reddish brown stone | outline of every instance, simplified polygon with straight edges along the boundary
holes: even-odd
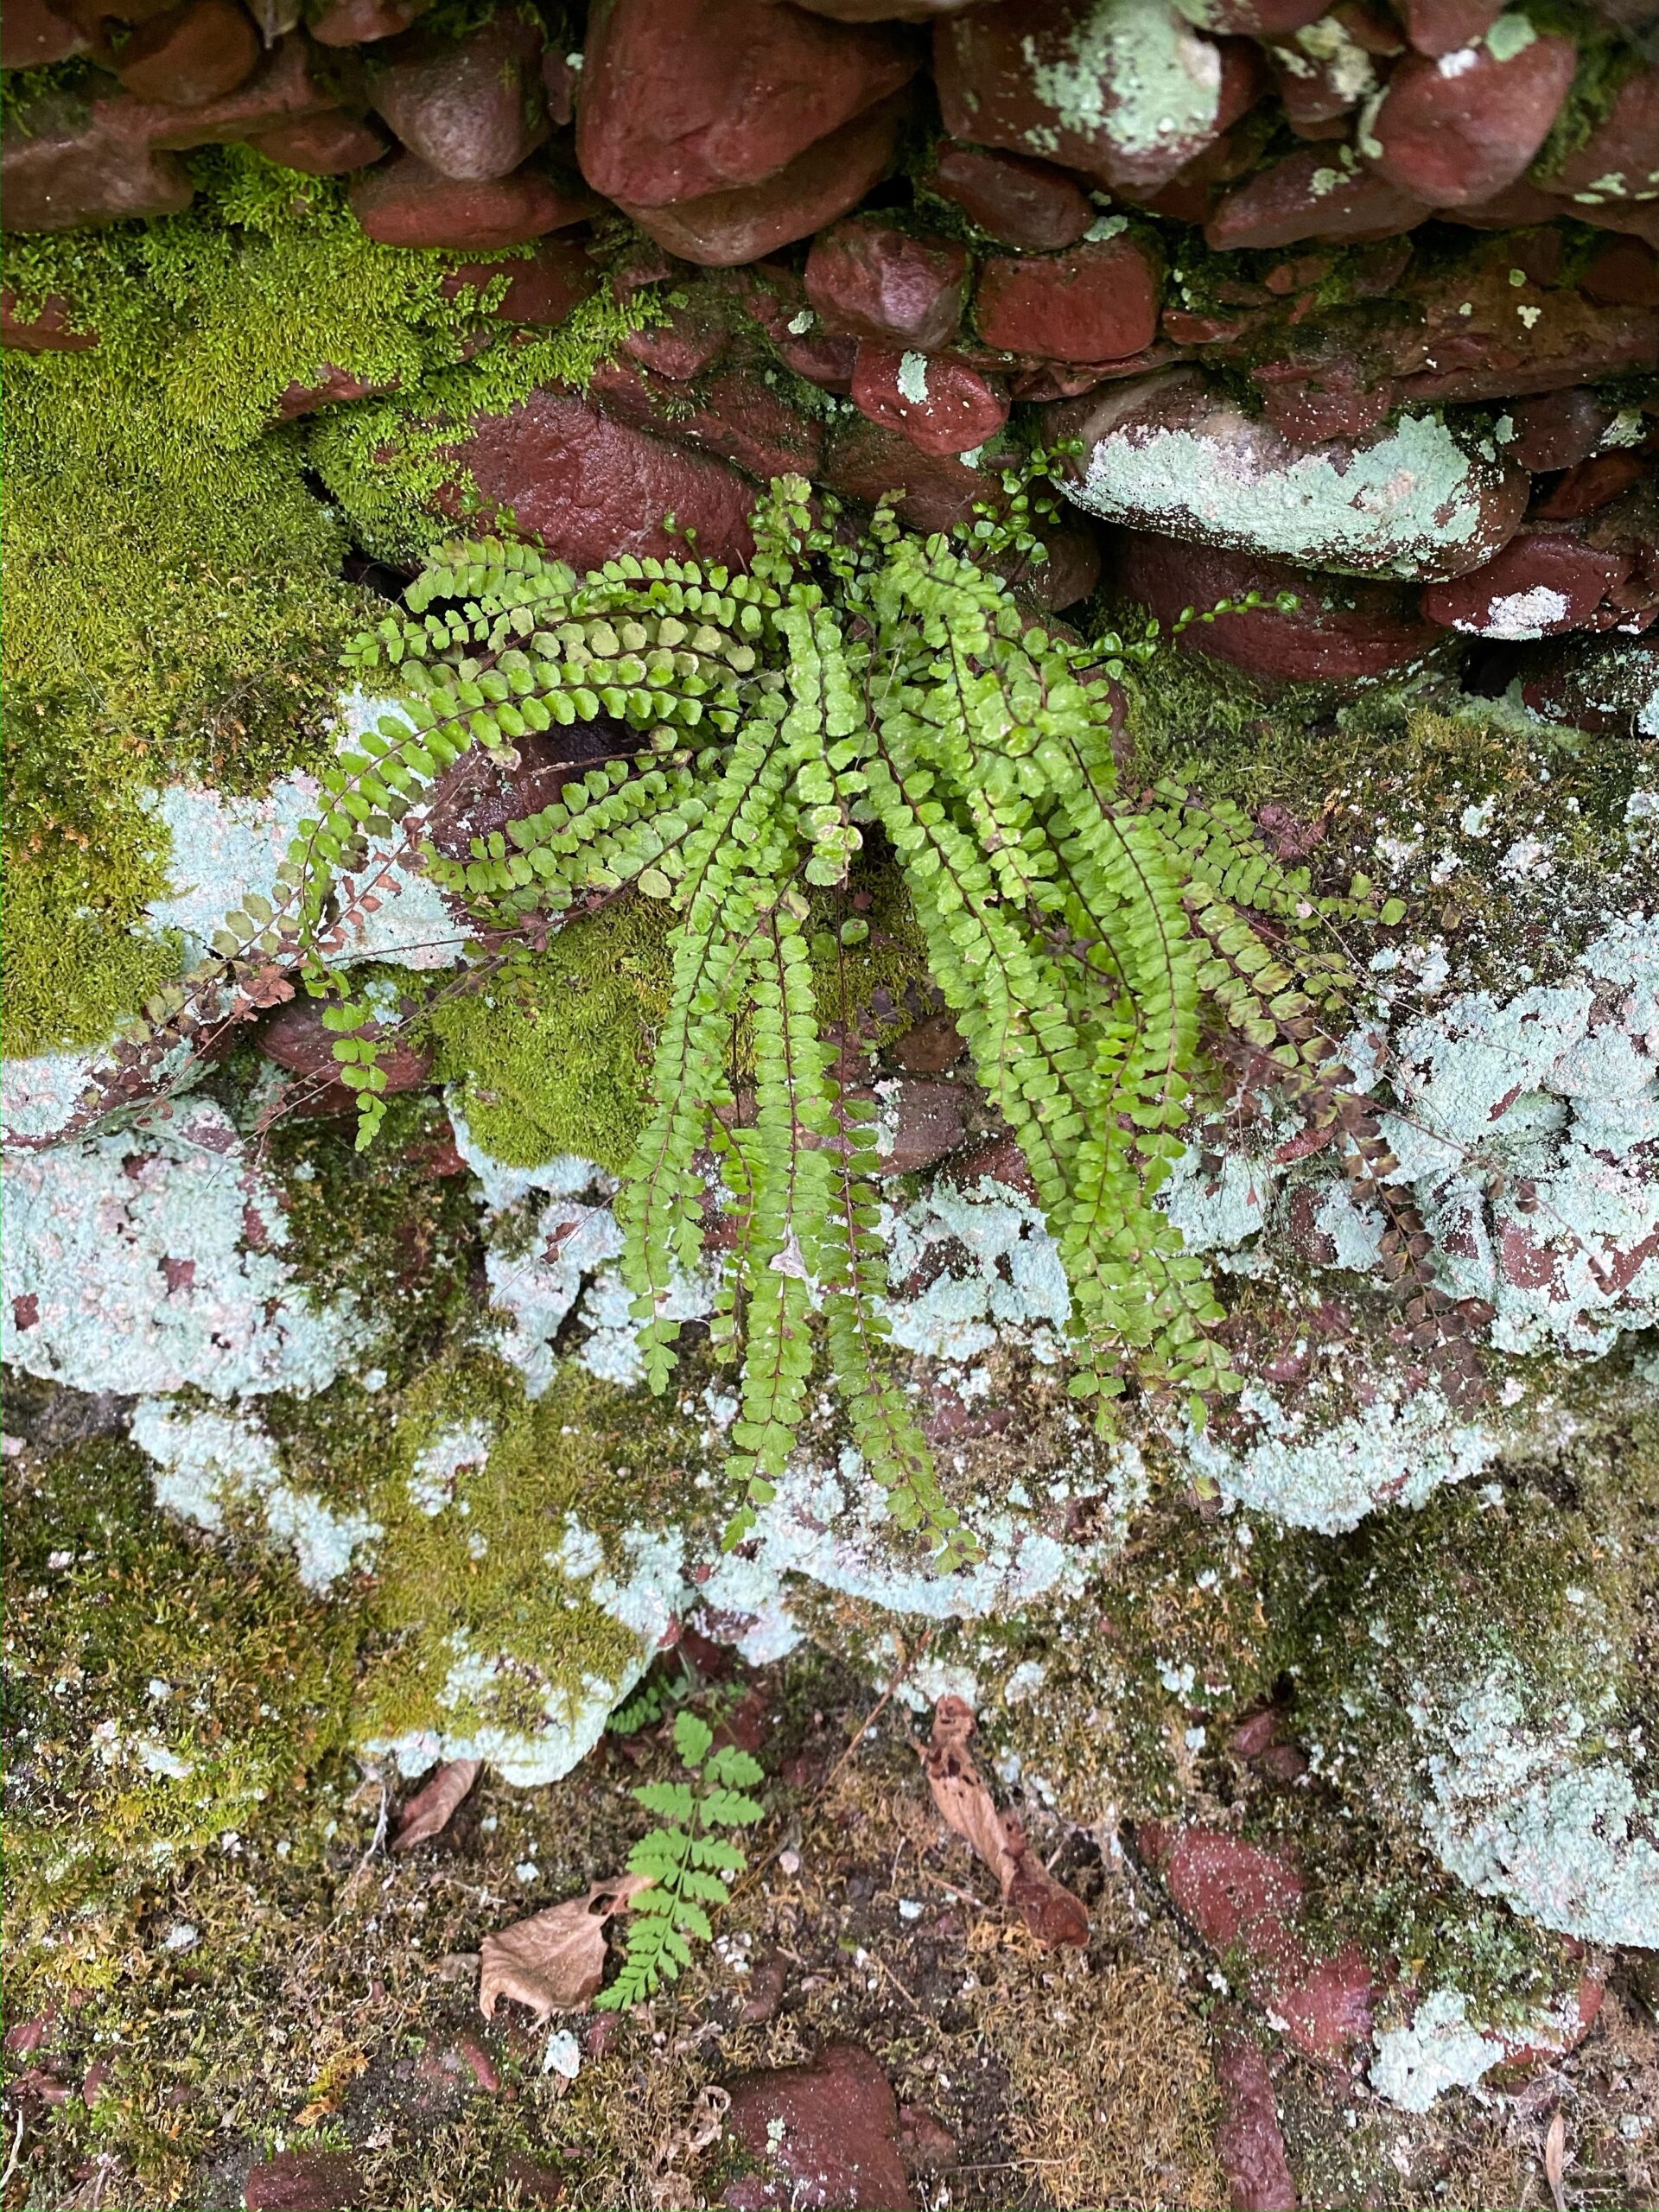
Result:
[[[443,179],[412,154],[404,153],[354,182],[349,195],[352,209],[367,235],[381,242],[403,246],[487,250],[523,244],[584,219],[592,212],[592,198],[545,171],[531,166],[505,178],[474,183]]]
[[[1593,617],[1605,591],[1623,582],[1632,565],[1629,556],[1593,548],[1571,534],[1526,531],[1484,566],[1453,581],[1425,587],[1419,602],[1427,620],[1467,634],[1511,639],[1528,639],[1559,634],[1585,626]]]
[[[1522,680],[1522,698],[1529,708],[1550,720],[1599,734],[1633,739],[1659,731],[1659,641],[1626,638],[1571,639],[1531,661]]]
[[[538,538],[553,554],[585,571],[625,552],[664,557],[691,552],[706,561],[742,563],[753,550],[748,518],[757,496],[753,485],[721,461],[684,449],[615,421],[574,395],[548,388],[505,414],[482,416],[454,454],[490,508],[511,510],[518,532]]]
[[[1530,511],[1532,519],[1569,522],[1599,512],[1649,474],[1649,465],[1641,454],[1626,451],[1617,451],[1583,461],[1568,470],[1559,483],[1535,499]]]
[[[420,27],[377,48],[368,65],[368,84],[374,105],[404,145],[439,175],[460,182],[489,181],[517,170],[550,132],[539,70],[545,35],[538,22],[515,7],[500,7],[480,26],[458,38]]]
[[[79,25],[53,9],[46,0],[10,0],[0,17],[0,69],[9,70],[41,67],[88,53],[91,42]]]
[[[1471,46],[1484,36],[1503,11],[1505,0],[1397,0],[1410,45],[1420,54],[1436,58]]]
[[[1580,289],[1592,299],[1608,304],[1659,308],[1659,254],[1640,239],[1633,237],[1612,238],[1600,245],[1580,279]]]
[[[1114,573],[1122,589],[1155,615],[1166,632],[1189,606],[1203,613],[1220,602],[1260,593],[1266,606],[1192,624],[1179,640],[1181,650],[1226,660],[1259,677],[1277,681],[1349,681],[1376,677],[1419,658],[1437,643],[1435,626],[1417,615],[1408,587],[1345,579],[1340,582],[1284,563],[1220,550],[1193,546],[1147,532],[1122,532],[1115,540]],[[1287,613],[1273,603],[1286,590],[1295,594],[1299,604]]]
[[[703,372],[721,358],[730,347],[731,331],[724,317],[704,304],[693,308],[670,308],[666,325],[650,325],[632,333],[623,342],[623,350],[644,366],[674,382],[690,381]]]
[[[1291,40],[1268,46],[1268,59],[1274,88],[1287,121],[1298,136],[1312,141],[1341,141],[1348,137],[1350,118],[1360,103],[1376,91],[1379,79],[1375,66],[1341,48],[1332,54],[1310,53]]]
[[[814,474],[822,452],[823,426],[782,398],[753,367],[737,367],[706,379],[695,400],[640,366],[617,362],[601,365],[589,386],[594,398],[610,417],[729,460],[762,483],[780,474]]]
[[[1481,248],[1485,262],[1424,275],[1402,287],[1402,299],[1415,318],[1395,358],[1402,399],[1431,403],[1515,398],[1637,371],[1659,357],[1659,309],[1603,306],[1570,285],[1513,284],[1510,271],[1528,258],[1525,239],[1497,238]]]
[[[667,206],[619,203],[648,236],[684,259],[703,266],[733,266],[755,260],[833,221],[856,205],[887,170],[909,104],[902,92],[809,147],[772,177],[754,186],[721,190]]]
[[[396,384],[365,381],[333,364],[324,363],[316,371],[314,382],[304,384],[296,382],[286,387],[278,402],[278,419],[294,421],[332,404],[346,403],[397,390]]]
[[[9,288],[0,291],[0,345],[33,353],[89,351],[100,342],[97,331],[79,327],[73,304],[61,294],[47,295],[32,317],[21,321],[16,316],[16,294]]]
[[[958,139],[1052,159],[1116,189],[1155,191],[1230,126],[1253,98],[1254,82],[1240,73],[1229,86],[1221,50],[1192,29],[1172,5],[1161,33],[1170,41],[1195,89],[1192,113],[1149,132],[1124,127],[1124,104],[1091,47],[1097,0],[999,0],[940,23],[935,33],[935,73],[946,130]],[[1058,101],[1053,87],[1091,79],[1099,90],[1087,118]]]
[[[35,100],[8,123],[0,152],[0,214],[8,231],[21,232],[53,232],[181,212],[194,196],[188,176],[177,160],[123,140],[109,125],[113,102],[101,103],[98,113],[71,95],[54,93]]]
[[[981,337],[991,346],[1065,362],[1103,362],[1139,353],[1156,337],[1162,277],[1149,251],[1137,239],[1121,235],[1042,258],[993,257],[984,264],[976,296],[975,317]]]
[[[1377,173],[1402,190],[1440,207],[1476,206],[1518,180],[1542,144],[1573,82],[1577,50],[1569,39],[1542,34],[1502,60],[1484,43],[1437,59],[1410,54],[1396,67],[1369,129],[1378,150],[1370,156]]]
[[[577,124],[578,157],[594,188],[624,204],[651,207],[762,184],[811,147],[898,90],[914,73],[919,56],[910,40],[885,28],[843,28],[762,0],[612,0],[590,22]]]
[[[848,2212],[912,2212],[914,2201],[899,2153],[897,2101],[885,2075],[869,2053],[858,2045],[840,2042],[825,2046],[810,2065],[746,2075],[732,2082],[727,2126],[753,2167],[727,2187],[721,2202],[734,2212],[794,2212],[806,2207],[848,2208]]]
[[[963,1094],[954,1084],[902,1080],[884,1088],[892,1123],[892,1145],[881,1156],[878,1173],[886,1177],[925,1171],[960,1147],[965,1135],[962,1108]]]
[[[1216,2151],[1229,2185],[1229,2203],[1236,2212],[1298,2212],[1298,2199],[1290,2170],[1265,2058],[1258,2047],[1240,2035],[1227,2036],[1216,2059],[1216,2074],[1223,2095],[1224,2114],[1217,2133]]]
[[[1211,219],[1226,188],[1254,172],[1275,130],[1275,117],[1270,109],[1256,108],[1206,148],[1156,193],[1142,196],[1140,204],[1147,211],[1200,226]]]
[[[1001,504],[1001,485],[989,467],[971,468],[952,456],[925,454],[899,432],[866,417],[837,426],[830,437],[819,477],[825,488],[873,505],[890,492],[899,494],[894,505],[900,519],[918,531],[944,530],[971,518],[976,503]]]
[[[950,1015],[940,1013],[927,1016],[905,1033],[891,1048],[893,1058],[911,1075],[929,1076],[942,1074],[956,1065],[967,1051],[966,1042]]]
[[[429,6],[432,0],[324,0],[324,4],[307,25],[310,37],[325,46],[345,47],[393,37],[407,30]]]
[[[1296,355],[1257,365],[1251,374],[1262,395],[1264,418],[1292,442],[1312,447],[1332,439],[1357,437],[1386,421],[1395,407],[1395,385],[1389,376],[1378,374],[1367,362],[1334,346],[1307,356]]]
[[[1373,55],[1392,57],[1404,52],[1407,41],[1397,17],[1384,0],[1341,0],[1329,13],[1355,44]]]
[[[977,449],[1003,427],[1010,412],[1007,393],[977,370],[949,356],[926,356],[866,341],[859,345],[851,387],[853,402],[869,420],[896,430],[925,455],[952,455]]]
[[[1039,1195],[1024,1154],[1016,1140],[1010,1135],[990,1139],[953,1158],[945,1173],[950,1182],[965,1191],[976,1191],[982,1181],[989,1180],[1035,1202]]]
[[[1046,522],[1041,525],[1042,555],[1002,556],[992,563],[997,572],[1030,605],[1046,613],[1057,613],[1090,597],[1099,584],[1102,565],[1100,545],[1095,531],[1080,521],[1075,524],[1068,521]]]
[[[322,58],[303,36],[295,34],[279,40],[245,82],[227,93],[194,108],[182,110],[157,103],[99,103],[99,113],[107,117],[111,132],[158,149],[177,151],[252,139],[283,125],[315,119],[339,111],[342,104],[336,90],[327,79]]]
[[[1312,1955],[1296,1924],[1302,1915],[1304,1885],[1298,1872],[1278,1854],[1218,1831],[1191,1827],[1173,1830],[1154,1823],[1141,1827],[1138,1840],[1143,1856],[1160,1868],[1174,1904],[1215,1953],[1242,1955],[1251,1993],[1282,2022],[1291,2044],[1308,2057],[1332,2059],[1370,2035],[1373,1987],[1369,1967],[1351,1944],[1326,1958]]]
[[[596,762],[636,753],[640,739],[622,723],[602,714],[590,722],[565,725],[548,733],[514,740],[517,765],[507,766],[499,753],[476,747],[443,773],[434,788],[428,814],[428,832],[436,850],[454,860],[467,858],[474,838],[484,838],[556,803],[569,777],[583,775]]]
[[[280,126],[247,141],[256,152],[276,164],[314,175],[339,175],[377,162],[387,150],[389,140],[371,121],[337,111],[305,121]]]
[[[955,203],[982,229],[1004,244],[1034,251],[1058,251],[1077,242],[1096,219],[1096,212],[1079,182],[1051,163],[945,139],[938,146],[926,182],[930,190]]]
[[[1224,195],[1205,228],[1205,241],[1215,250],[1281,247],[1314,238],[1342,243],[1389,238],[1411,229],[1429,213],[1427,202],[1376,172],[1347,165],[1338,154],[1311,146],[1287,156]]]
[[[1519,401],[1510,410],[1514,432],[1504,449],[1506,456],[1533,473],[1547,473],[1571,467],[1593,453],[1613,419],[1616,410],[1595,391],[1581,385]]]
[[[334,1033],[324,1027],[322,1001],[298,996],[274,1012],[262,1026],[255,1041],[262,1055],[298,1077],[337,1078],[340,1068],[333,1052]],[[385,1075],[388,1094],[421,1088],[430,1080],[432,1061],[429,1052],[401,1041],[386,1045],[378,1063]],[[376,1035],[381,1025],[371,1023],[351,1033],[361,1039]]]
[[[550,120],[556,129],[568,125],[574,118],[578,74],[569,57],[560,51],[557,45],[550,43],[543,52],[541,68],[544,100]]]
[[[1619,86],[1608,111],[1586,139],[1548,172],[1536,175],[1533,181],[1551,194],[1563,195],[1572,201],[1572,212],[1590,220],[1615,203],[1648,200],[1659,192],[1659,64],[1633,71]]]
[[[912,234],[878,219],[859,219],[837,224],[815,238],[804,268],[807,296],[829,331],[932,353],[944,348],[958,330],[971,260],[966,249],[954,240]]]
[[[541,239],[528,257],[461,264],[447,273],[441,287],[445,298],[454,298],[463,292],[481,295],[497,277],[506,279],[504,295],[490,312],[500,321],[550,326],[561,324],[580,302],[596,290],[600,277],[593,263],[577,243],[560,237]]]
[[[367,2184],[353,2158],[342,2152],[289,2152],[252,2167],[245,2189],[244,2203],[248,2212],[350,2212],[368,2203]]]
[[[248,78],[260,58],[261,47],[254,25],[236,0],[181,0],[181,3],[137,27],[117,56],[117,73],[124,86],[138,99],[178,107],[195,108],[228,94]]]

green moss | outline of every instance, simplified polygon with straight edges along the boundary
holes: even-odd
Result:
[[[16,860],[6,869],[3,1001],[0,1002],[0,1036],[6,1055],[24,1055],[91,1045],[107,1036],[123,1011],[138,1002],[179,971],[182,952],[175,936],[159,939],[114,925],[109,912],[86,906],[80,899],[76,871],[66,867],[59,863]],[[149,875],[139,862],[134,893],[144,888]]]
[[[648,1082],[656,1027],[666,1007],[671,969],[665,909],[631,899],[563,930],[508,983],[456,996],[434,1010],[430,1025],[439,1042],[438,1074],[460,1086],[461,1110],[474,1135],[490,1154],[510,1166],[533,1166],[564,1153],[579,1154],[616,1173],[625,1166],[648,1111]]]
[[[130,1895],[178,1861],[257,1820],[270,1798],[302,1786],[310,1769],[342,1739],[355,1636],[340,1613],[308,1596],[283,1567],[226,1558],[173,1528],[150,1505],[144,1456],[127,1445],[98,1440],[41,1461],[29,1454],[9,1469],[6,1634],[10,1726],[8,1852],[13,1942],[26,1952],[62,1916],[90,1901]]]
[[[429,1512],[403,1481],[387,1483],[376,1501],[386,1529],[370,1605],[383,1642],[359,1692],[359,1735],[375,1740],[438,1726],[458,1733],[485,1726],[528,1732],[546,1726],[550,1706],[585,1704],[597,1688],[625,1680],[640,1660],[639,1637],[593,1600],[586,1578],[562,1572],[557,1555],[569,1518],[593,1533],[661,1525],[683,1497],[688,1467],[701,1452],[700,1431],[690,1421],[564,1363],[543,1399],[508,1410],[510,1386],[480,1367],[459,1393],[452,1375],[433,1391],[424,1414],[412,1402],[406,1427],[410,1445],[431,1441],[455,1426],[458,1415],[501,1422],[485,1462],[457,1470],[450,1504]],[[607,1565],[626,1573],[620,1549]]]
[[[147,224],[8,241],[8,283],[25,318],[50,294],[67,300],[75,325],[99,334],[90,353],[8,356],[5,649],[9,677],[10,801],[5,846],[31,900],[14,921],[7,955],[17,1014],[8,1051],[103,1034],[165,956],[161,947],[117,953],[161,885],[166,840],[142,804],[145,791],[173,779],[201,779],[226,791],[261,791],[278,772],[313,762],[327,745],[341,648],[374,603],[339,574],[354,529],[367,536],[384,490],[365,457],[365,516],[324,505],[308,475],[322,427],[277,419],[283,393],[335,367],[372,386],[394,385],[428,416],[493,404],[553,373],[582,378],[646,306],[623,312],[601,296],[552,334],[464,363],[469,336],[502,334],[487,315],[504,283],[445,300],[443,279],[461,256],[378,246],[359,230],[338,181],[301,178],[237,147],[193,156],[199,197],[184,214]],[[34,917],[73,917],[97,970],[98,986],[75,988]]]

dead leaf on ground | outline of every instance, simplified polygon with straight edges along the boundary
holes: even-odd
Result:
[[[441,1833],[472,1789],[481,1770],[481,1761],[462,1758],[441,1764],[403,1810],[397,1832],[391,1846],[393,1853],[402,1853]]]
[[[965,1839],[996,1878],[1004,1900],[1014,1904],[1032,1933],[1046,1946],[1087,1945],[1090,1921],[1081,1901],[1051,1875],[1028,1847],[1020,1821],[1014,1812],[999,1813],[968,1749],[976,1725],[972,1709],[961,1699],[949,1694],[936,1704],[931,1742],[922,1755],[935,1805],[949,1826]]]
[[[497,2003],[504,1996],[526,2005],[543,2021],[556,2011],[581,2010],[601,1986],[607,1955],[605,1929],[609,1918],[649,1884],[645,1877],[629,1874],[613,1882],[596,1884],[587,1892],[482,1939],[478,2002],[486,2019],[493,2018]]]
[[[699,2200],[686,2169],[721,2136],[731,2101],[730,2093],[721,2087],[709,2084],[696,2094],[685,2120],[655,2146],[648,2189],[653,2212],[664,2212]]]
[[[1551,2120],[1546,2134],[1543,2156],[1545,2172],[1556,2212],[1567,2212],[1563,2183],[1565,2163],[1565,2115],[1558,2109]]]

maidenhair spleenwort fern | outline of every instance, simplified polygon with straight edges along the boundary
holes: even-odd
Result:
[[[714,1749],[713,1732],[701,1716],[683,1708],[676,1716],[673,1742],[690,1779],[640,1785],[631,1794],[659,1823],[634,1845],[626,1861],[629,1872],[646,1878],[649,1886],[634,1894],[626,1923],[626,1952],[618,1974],[594,1999],[595,2009],[622,2010],[653,1995],[664,1980],[673,1980],[691,1959],[690,1942],[713,1939],[708,1907],[726,1903],[728,1880],[747,1870],[747,1854],[723,1833],[751,1827],[764,1818],[764,1807],[747,1792],[762,1780],[762,1769],[753,1758],[734,1745]]]
[[[246,963],[296,948],[307,988],[350,996],[328,964],[340,936],[330,888],[404,818],[413,794],[462,753],[608,715],[639,733],[639,750],[565,782],[557,804],[475,842],[466,861],[422,849],[426,869],[465,906],[493,955],[627,891],[666,903],[674,914],[671,1000],[657,1041],[652,1110],[622,1181],[623,1265],[652,1388],[669,1387],[683,1279],[706,1267],[714,1216],[725,1212],[713,1335],[743,1363],[730,1465],[742,1497],[728,1541],[747,1534],[796,1443],[822,1338],[857,1450],[899,1527],[922,1532],[945,1562],[973,1548],[939,1489],[920,1427],[888,1366],[874,1108],[843,1022],[817,1003],[826,907],[847,943],[864,929],[848,897],[850,874],[871,840],[896,859],[939,988],[971,1050],[979,1082],[1023,1150],[1071,1287],[1071,1392],[1105,1410],[1128,1382],[1203,1420],[1207,1402],[1236,1387],[1205,1272],[1154,1199],[1219,1069],[1241,1057],[1351,1150],[1364,1139],[1327,1034],[1352,979],[1316,931],[1360,911],[1356,900],[1321,899],[1259,847],[1243,815],[1172,786],[1122,790],[1113,744],[1119,683],[1151,646],[1077,639],[1034,623],[983,559],[1008,543],[1017,522],[919,540],[880,510],[861,537],[800,479],[784,479],[758,513],[750,571],[623,558],[582,579],[526,543],[460,540],[438,554],[352,659],[375,683],[393,673],[404,702],[330,772],[327,805],[295,840],[269,911],[234,917],[215,945],[230,989],[246,994]],[[373,1056],[353,1052],[351,1071],[373,1116]],[[336,1014],[345,1043],[357,1007]]]

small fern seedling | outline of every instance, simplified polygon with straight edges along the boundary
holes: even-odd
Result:
[[[763,1777],[756,1759],[733,1745],[713,1749],[713,1731],[698,1714],[683,1708],[676,1715],[673,1740],[689,1779],[640,1785],[631,1794],[659,1823],[636,1843],[627,1859],[628,1872],[645,1878],[650,1885],[632,1897],[624,1957],[617,1978],[593,2000],[596,2009],[621,2010],[649,1998],[692,1961],[691,1942],[713,1940],[709,1906],[724,1904],[729,1891],[722,1875],[734,1878],[747,1870],[747,1856],[727,1832],[754,1826],[764,1817],[764,1808],[749,1792]]]

